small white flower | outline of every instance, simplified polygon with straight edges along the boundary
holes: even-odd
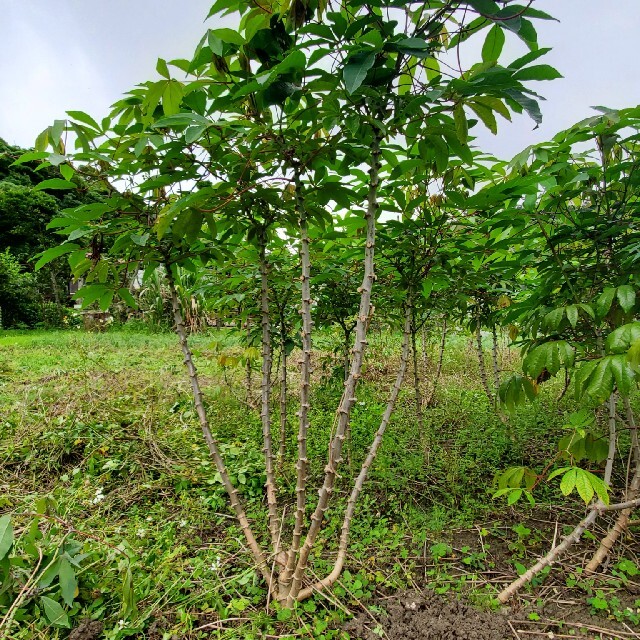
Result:
[[[184,520],[180,520],[179,525],[180,528],[182,528],[186,527],[187,523],[187,521],[183,519]]]
[[[118,626],[121,630],[124,627],[125,623],[126,622],[122,619],[118,620]]]
[[[210,566],[211,571],[216,571],[220,568],[221,560],[220,556],[217,556]]]
[[[361,406],[365,406],[365,402],[363,401],[359,401],[357,404]]]
[[[152,522],[153,520],[154,519],[150,516],[149,516],[145,519],[149,522]]]
[[[91,500],[92,504],[97,504],[103,500],[104,500],[105,496],[103,492],[104,491],[103,487],[98,487],[97,491],[96,489],[95,497]]]
[[[138,528],[136,535],[140,538],[144,538],[146,535],[146,529],[142,528]]]

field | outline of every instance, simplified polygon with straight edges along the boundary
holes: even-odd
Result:
[[[596,527],[553,571],[545,570],[510,608],[499,606],[494,596],[584,516],[584,504],[565,499],[554,482],[538,487],[535,506],[493,498],[495,474],[508,467],[526,464],[540,471],[553,456],[572,402],[557,384],[543,385],[539,398],[510,416],[498,414],[484,396],[469,336],[451,333],[444,356],[443,376],[431,406],[425,409],[423,430],[418,427],[410,380],[405,381],[396,411],[357,508],[345,571],[335,587],[291,609],[264,606],[269,596],[254,567],[203,441],[175,335],[122,328],[98,333],[80,331],[4,332],[0,338],[0,508],[12,515],[17,562],[14,582],[1,586],[18,603],[0,628],[0,637],[20,639],[221,638],[305,637],[332,638],[361,637],[411,637],[417,628],[423,635],[438,617],[452,622],[460,635],[424,635],[418,637],[501,638],[581,637],[586,638],[632,638],[640,616],[638,570],[631,537],[617,546],[602,572],[586,578],[577,567],[592,554],[605,530]],[[231,332],[219,330],[191,337],[211,422],[259,535],[266,536],[260,414],[247,405],[244,384],[246,372],[232,357],[241,350]],[[312,559],[315,572],[325,571],[334,555],[349,487],[382,414],[398,361],[400,335],[373,331],[347,443],[347,456],[322,535],[326,550]],[[312,486],[321,476],[342,380],[334,374],[334,336],[320,333],[313,354],[317,384],[312,399],[309,453]],[[296,402],[292,397],[281,486],[287,519],[294,512]],[[75,592],[59,625],[48,626],[39,602],[65,602],[69,583]],[[437,355],[436,341],[428,343],[420,362],[428,388]],[[68,559],[74,579],[42,575],[61,558]],[[501,345],[500,364],[507,370],[519,355]],[[387,614],[402,622],[392,635],[385,633]],[[627,456],[628,443],[621,437],[619,455]]]

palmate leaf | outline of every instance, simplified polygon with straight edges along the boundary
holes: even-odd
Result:
[[[531,349],[527,354],[523,361],[523,371],[534,380],[546,369],[552,376],[556,375],[562,367],[571,367],[575,359],[575,351],[571,345],[564,340],[546,342]]]
[[[636,373],[626,354],[607,355],[602,358],[590,361],[582,365],[575,376],[576,383],[575,393],[577,400],[587,395],[593,403],[599,404],[604,403],[615,388],[625,397],[629,394],[636,381]]]
[[[538,388],[534,381],[527,377],[519,374],[514,374],[500,385],[498,392],[498,398],[500,402],[507,410],[511,412],[515,411],[516,407],[524,404],[527,400],[532,401],[536,396],[538,392]]]

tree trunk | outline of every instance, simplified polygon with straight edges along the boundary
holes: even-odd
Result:
[[[428,342],[427,331],[424,323],[421,329],[421,344],[422,350],[423,370],[426,376],[429,369],[429,360],[427,348]]]
[[[351,525],[357,501],[362,490],[370,468],[376,456],[394,409],[405,375],[409,354],[411,315],[410,307],[407,307],[403,335],[403,341],[400,365],[395,382],[379,427],[376,433],[366,458],[362,466],[347,503],[347,507],[342,526],[338,552],[332,571],[328,576],[303,590],[299,594],[298,599],[302,600],[325,588],[332,586],[340,576],[346,557],[348,546]]]
[[[342,459],[341,454],[347,426],[349,422],[352,408],[356,400],[355,393],[358,381],[361,375],[367,333],[371,310],[371,293],[374,280],[374,252],[376,232],[376,217],[378,212],[379,160],[382,135],[379,129],[375,127],[371,150],[372,158],[366,212],[366,237],[363,281],[360,289],[361,295],[359,311],[355,331],[355,338],[351,368],[337,412],[337,424],[334,437],[330,445],[329,455],[324,479],[308,532],[299,554],[286,604],[289,608],[297,598],[300,591],[310,552],[320,530],[336,480],[338,466]]]
[[[281,322],[280,367],[280,378],[279,382],[280,386],[279,405],[280,420],[279,449],[279,466],[281,470],[284,464],[286,449],[287,413],[287,371],[288,359],[286,349],[286,336],[283,324]]]
[[[498,353],[498,342],[496,325],[494,323],[492,329],[492,362],[493,366],[494,386],[494,397],[498,398],[498,394],[500,385],[500,373]]]
[[[179,301],[170,265],[166,265],[166,275],[169,286],[176,333],[179,339],[184,358],[184,362],[189,375],[196,410],[204,437],[237,519],[258,568],[268,585],[271,585],[271,574],[265,557],[254,536],[239,497],[237,489],[233,485],[220,452],[219,446],[210,429],[196,368],[194,364],[186,333]]]
[[[476,349],[478,360],[480,376],[483,388],[491,405],[493,405],[495,401],[489,386],[485,364],[482,343],[481,326],[479,318],[476,324],[476,330],[475,334],[476,340]]]
[[[439,350],[437,369],[434,377],[432,390],[427,402],[427,406],[432,406],[437,388],[441,375],[444,355],[446,342],[447,328],[447,321],[445,317],[443,320],[442,332]]]
[[[271,430],[270,402],[271,390],[271,370],[272,366],[271,327],[269,312],[268,268],[266,254],[266,228],[262,227],[259,242],[259,261],[261,281],[261,311],[262,347],[261,415],[263,438],[263,450],[265,458],[267,506],[268,510],[269,527],[272,544],[276,557],[280,549],[279,521],[277,512],[276,487]]]
[[[300,388],[300,401],[298,434],[297,438],[298,446],[296,468],[296,513],[291,547],[288,554],[285,568],[280,574],[279,595],[282,600],[290,591],[292,578],[299,552],[306,509],[306,487],[309,463],[307,456],[307,436],[310,424],[309,417],[310,399],[312,333],[312,324],[310,283],[311,265],[310,257],[308,224],[302,189],[300,168],[297,164],[294,168],[295,204],[299,222],[300,238],[301,284],[301,304],[300,311],[302,322],[302,350],[299,362],[301,379]]]
[[[424,426],[420,375],[418,363],[417,340],[417,329],[415,323],[415,314],[413,308],[410,309],[411,319],[410,333],[411,339],[411,343],[413,366],[414,390],[414,399],[416,407],[416,416],[420,432],[422,434]]]
[[[256,409],[253,399],[253,391],[251,358],[247,355],[245,366],[245,380],[246,402],[247,406],[252,409]],[[250,347],[250,337],[251,329],[250,320],[248,317],[247,322],[247,346]]]

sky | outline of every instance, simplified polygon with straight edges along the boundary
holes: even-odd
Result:
[[[98,119],[107,114],[110,105],[138,83],[155,77],[156,58],[189,57],[206,29],[224,26],[214,19],[204,22],[212,0],[58,0],[0,0],[0,136],[10,143],[26,147],[32,146],[38,133],[58,119],[65,118],[65,110],[83,110]],[[640,0],[535,0],[534,6],[555,16],[560,22],[536,21],[539,44],[553,50],[540,61],[556,67],[565,77],[549,82],[537,82],[535,88],[547,99],[542,103],[543,123],[537,130],[527,117],[515,117],[513,123],[501,122],[497,137],[478,128],[477,146],[500,158],[509,159],[526,146],[548,139],[560,130],[595,113],[589,108],[597,104],[616,108],[640,105],[640,68],[637,35],[640,30]],[[504,59],[507,63],[524,52],[517,39],[508,37]]]

